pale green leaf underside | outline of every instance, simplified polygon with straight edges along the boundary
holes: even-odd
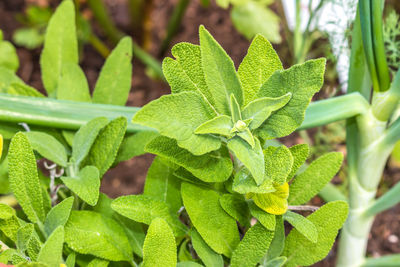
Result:
[[[230,257],[233,251],[239,242],[239,233],[237,228],[236,221],[225,212],[220,205],[219,200],[219,194],[215,191],[187,183],[182,183],[181,192],[184,205],[193,224],[204,240],[215,252]]]
[[[99,197],[100,181],[99,172],[97,168],[93,166],[86,166],[74,177],[61,177],[61,179],[67,187],[84,201],[88,204],[92,206],[96,205]]]
[[[62,2],[58,7],[49,22],[46,31],[44,46],[40,60],[43,84],[48,94],[54,96],[57,88],[59,76],[61,74],[62,64],[69,62],[78,64],[78,51],[76,30],[75,23],[75,11],[73,2],[69,0]]]
[[[10,184],[12,190],[19,204],[31,222],[35,222],[44,221],[45,217],[41,188],[38,176],[36,161],[32,148],[26,135],[22,133],[17,133],[12,140],[10,145],[8,157],[8,164]]]
[[[266,38],[261,35],[257,35],[252,42],[245,57],[239,67],[238,72],[243,89],[244,95],[244,105],[246,105],[255,99],[260,88],[269,78],[275,71],[283,69],[281,61],[273,48]]]
[[[287,237],[283,254],[288,260],[285,266],[290,267],[299,266],[308,266],[323,259],[330,251],[340,228],[341,228],[347,217],[348,211],[348,204],[343,201],[334,201],[326,204],[306,218],[313,223],[317,229],[318,233],[318,239],[317,243],[313,243],[303,236],[300,232],[295,229],[292,230]]]
[[[175,238],[173,233],[171,229],[166,221],[160,218],[155,218],[151,223],[148,229],[143,248],[143,262],[142,266],[145,267],[161,266],[170,267],[175,267],[177,263],[177,258]]]
[[[123,228],[116,222],[112,219],[105,216],[99,213],[91,211],[72,211],[69,219],[65,227],[65,241],[71,249],[81,254],[88,254],[105,259],[113,261],[127,261],[131,260],[132,254],[132,249]]]
[[[226,180],[230,177],[233,168],[229,153],[225,146],[216,151],[213,151],[204,155],[196,156],[192,154],[188,151],[178,146],[175,140],[160,136],[149,142],[145,148],[147,152],[161,156],[186,169],[196,177],[205,182],[222,182]]]
[[[170,95],[166,95],[146,105],[134,115],[133,122],[157,129],[163,135],[176,140],[179,146],[186,149],[195,155],[201,155],[220,148],[221,142],[219,138],[209,135],[199,135],[194,133],[195,129],[203,123],[212,119],[216,116],[215,112],[199,93],[191,91]]]
[[[298,175],[293,181],[290,187],[290,194],[288,200],[291,205],[297,205],[304,204],[317,194],[334,176],[339,170],[341,166],[343,159],[343,154],[339,152],[332,152],[324,155],[319,158],[311,163],[306,170]]]
[[[222,208],[233,218],[237,221],[243,226],[247,226],[249,225],[250,213],[248,206],[243,196],[242,195],[234,194],[224,194],[220,196],[219,201]]]
[[[192,244],[195,251],[206,267],[223,267],[224,265],[223,257],[210,248],[195,228],[192,228],[191,233]]]
[[[132,39],[129,37],[123,37],[108,57],[105,62],[100,73],[98,80],[97,80],[93,94],[93,102],[96,103],[119,105],[125,105],[128,97],[131,86],[132,68]]]
[[[132,220],[142,223],[150,225],[153,220],[158,217],[163,219],[169,224],[173,231],[176,236],[180,236],[184,234],[186,230],[185,226],[181,223],[176,215],[171,213],[166,203],[163,202],[144,195],[131,195],[129,196],[123,196],[116,199],[111,203],[111,208],[118,213]]]
[[[258,185],[262,184],[265,179],[264,174],[265,174],[264,161],[264,157],[262,149],[259,140],[255,137],[255,144],[254,149],[245,141],[238,137],[234,137],[228,141],[228,146],[229,150],[233,152],[238,159],[248,168],[257,184]]]
[[[231,115],[230,106],[230,95],[233,94],[241,107],[243,100],[243,94],[240,82],[232,60],[206,29],[201,25],[199,29],[200,40],[200,44],[202,64],[206,82],[215,102],[215,108],[220,114]]]
[[[74,197],[68,197],[58,204],[51,209],[47,215],[44,224],[44,229],[47,235],[50,235],[56,228],[60,226],[64,226],[68,220],[72,207],[74,201]]]
[[[259,223],[257,223],[248,230],[243,238],[237,247],[233,252],[230,266],[234,267],[251,266],[256,266],[257,264],[267,252],[272,240],[274,235],[274,231],[267,230],[266,228]]]
[[[288,221],[289,223],[310,241],[313,243],[316,243],[318,239],[318,234],[317,229],[313,223],[306,218],[299,214],[289,211],[287,211],[283,216],[284,220]]]
[[[52,233],[46,241],[40,251],[38,256],[37,261],[40,262],[46,263],[49,267],[59,267],[61,262],[63,262],[62,257],[63,252],[64,234],[64,227],[62,226],[58,226]]]
[[[31,144],[33,149],[39,153],[43,157],[50,160],[59,165],[63,167],[67,167],[67,156],[66,151],[63,145],[52,136],[48,134],[34,131],[30,131],[25,133]]]
[[[198,134],[218,134],[223,136],[228,137],[231,135],[231,130],[233,126],[232,120],[230,116],[224,115],[220,115],[210,120],[205,122],[195,129],[195,133]]]
[[[325,63],[326,59],[311,60],[299,65],[295,65],[288,69],[276,72],[263,84],[258,92],[257,97],[279,97],[290,92],[292,96],[289,102],[283,107],[272,114],[257,130],[259,135],[264,139],[269,139],[286,136],[300,126],[304,119],[305,111],[310,102],[313,95],[320,90],[324,79]]]

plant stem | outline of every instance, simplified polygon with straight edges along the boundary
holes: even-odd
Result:
[[[92,32],[89,37],[89,41],[90,43],[95,49],[103,58],[107,58],[110,53],[110,51],[106,45],[95,35]]]
[[[301,206],[288,206],[289,211],[290,210],[305,211],[313,211],[313,212],[319,209],[319,207],[315,206],[303,205]]]

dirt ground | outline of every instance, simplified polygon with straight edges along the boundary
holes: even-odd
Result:
[[[214,3],[208,8],[201,7],[198,0],[191,0],[177,35],[172,39],[172,44],[184,41],[198,44],[198,27],[203,23],[233,59],[237,67],[245,54],[250,42],[237,33],[230,20],[229,11],[218,7]],[[153,159],[153,155],[143,155],[122,163],[107,173],[103,180],[101,190],[112,197],[123,195],[140,193],[143,189],[143,185],[147,171]],[[400,252],[400,205],[377,216],[372,230],[368,247],[368,253],[372,256],[377,256]],[[142,106],[152,100],[170,92],[168,85],[161,81],[156,81],[147,77],[144,65],[134,58],[133,65],[133,73],[132,88],[127,105],[136,106]],[[153,0],[148,20],[146,24],[147,30],[147,49],[151,54],[156,55],[166,31],[166,26],[177,0]],[[5,39],[10,40],[14,31],[21,26],[15,15],[23,13],[29,3],[47,4],[48,0],[0,0],[0,27],[3,31]],[[21,47],[17,47],[19,57],[21,62],[18,74],[27,83],[43,91],[43,87],[40,76],[40,68],[39,63],[40,49],[30,50]],[[92,89],[104,60],[91,46],[87,45],[84,49],[81,65],[88,78],[89,83]],[[127,34],[131,33],[128,10],[126,6],[126,0],[105,0],[117,27]],[[386,168],[385,175],[382,184],[383,192],[400,180],[400,170],[398,166],[392,165]],[[274,46],[277,50],[283,61],[285,67],[289,66],[291,58],[286,40],[282,44]],[[336,249],[333,249],[326,259],[314,266],[328,267],[334,265]],[[330,77],[318,97],[323,97],[336,86],[336,79]],[[297,133],[283,140],[287,144],[299,143],[303,141]],[[105,40],[104,34],[99,26],[93,21],[93,26],[96,33],[101,39]],[[345,146],[342,141],[334,146],[339,150],[343,150]],[[132,36],[136,41],[144,40],[143,36]],[[274,10],[280,11],[279,5],[273,5]],[[167,53],[166,55],[156,57],[161,61],[163,57],[171,55]],[[56,5],[58,1],[50,1],[52,5]],[[333,63],[328,61],[328,66],[333,67]],[[84,0],[81,1],[83,8],[85,8]],[[316,204],[320,200],[316,199]]]

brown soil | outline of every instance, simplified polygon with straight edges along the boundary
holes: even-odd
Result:
[[[210,31],[226,50],[237,67],[245,54],[250,42],[237,33],[233,26],[229,16],[229,10],[222,9],[213,4],[208,8],[202,7],[198,1],[191,1],[177,35],[173,39],[172,44],[184,41],[198,44],[198,28],[202,23]],[[142,192],[147,170],[154,156],[144,155],[122,163],[108,172],[103,180],[101,190],[112,197]],[[368,247],[368,253],[372,256],[377,256],[400,252],[400,205],[379,215],[374,224]],[[160,81],[155,81],[147,76],[145,67],[139,61],[134,59],[132,88],[127,105],[136,106],[142,106],[152,100],[170,92],[168,85]],[[153,0],[152,11],[146,24],[148,31],[146,37],[138,36],[142,40],[147,40],[146,49],[156,56],[165,33],[166,26],[177,0]],[[1,0],[0,5],[0,27],[3,31],[5,40],[11,40],[12,33],[21,26],[14,16],[19,13],[23,12],[29,3],[48,4],[49,0]],[[39,60],[40,48],[33,51],[18,47],[17,51],[21,62],[18,74],[25,82],[43,91],[43,86],[41,82]],[[81,64],[88,78],[89,83],[92,89],[104,60],[91,46],[85,46]],[[105,0],[118,28],[130,33],[129,16],[126,6],[126,0]],[[400,180],[400,171],[398,167],[392,166],[386,170],[382,186],[386,190]],[[283,61],[285,66],[289,66],[291,56],[285,39],[280,45],[275,46]],[[334,248],[325,260],[315,265],[323,267],[334,266],[336,250]],[[330,77],[318,97],[322,97],[336,85],[335,79]],[[287,145],[303,142],[297,133],[283,140]],[[105,39],[99,26],[93,21],[94,27],[101,39]],[[337,145],[338,150],[343,150],[343,142]],[[274,9],[280,11],[279,5],[274,5]],[[332,67],[334,63],[328,62],[328,66]],[[53,5],[60,1],[51,1]],[[84,0],[81,1],[85,9]],[[311,132],[312,137],[316,132]],[[165,56],[171,56],[168,52]],[[314,200],[318,203],[318,199]]]

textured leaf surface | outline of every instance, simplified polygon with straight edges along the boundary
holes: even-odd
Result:
[[[311,242],[295,229],[292,230],[287,237],[283,254],[288,260],[285,266],[292,267],[300,265],[305,266],[311,265],[323,259],[329,252],[334,242],[340,228],[341,228],[347,217],[348,211],[348,206],[346,202],[342,201],[334,201],[326,204],[306,218],[316,226],[318,233],[318,240],[316,244]]]
[[[263,84],[258,93],[257,97],[278,97],[290,92],[292,96],[289,102],[282,108],[271,115],[266,122],[261,125],[257,130],[259,135],[264,139],[271,139],[277,137],[282,137],[289,134],[299,127],[304,119],[305,111],[310,102],[313,95],[320,90],[324,79],[325,63],[326,59],[318,59],[316,60],[310,60],[300,65],[296,65],[286,70],[276,72]]]
[[[9,238],[15,242],[17,239],[17,232],[20,227],[20,223],[19,220],[15,214],[15,212],[12,208],[5,204],[1,203],[0,204],[0,230],[5,236]]]
[[[285,146],[273,147],[271,146],[263,151],[264,155],[265,165],[265,172],[266,176],[274,182],[280,185],[286,182],[286,179],[291,171],[293,164],[293,158],[291,153],[289,149]]]
[[[93,166],[86,166],[81,170],[77,176],[73,177],[61,177],[61,179],[66,186],[83,200],[87,203],[92,206],[96,205],[99,197],[100,181],[99,172],[97,168]]]
[[[66,167],[67,163],[67,155],[64,146],[52,136],[48,134],[40,132],[31,131],[25,133],[33,149],[45,158],[48,159],[61,166]]]
[[[240,105],[243,103],[243,94],[240,82],[234,66],[233,62],[223,49],[203,26],[200,26],[199,32],[200,38],[200,45],[202,60],[202,64],[205,75],[206,82],[215,102],[215,107],[220,114],[230,115],[230,95],[233,94]]]
[[[306,144],[298,144],[289,148],[290,151],[293,157],[293,164],[292,169],[290,173],[287,178],[289,178],[287,180],[291,179],[296,174],[299,169],[305,162],[309,155],[309,150],[310,152],[309,146]]]
[[[44,221],[45,217],[45,213],[44,210],[40,184],[37,171],[36,160],[32,148],[26,135],[22,133],[17,133],[12,140],[10,145],[8,157],[8,163],[10,184],[13,192],[20,205],[30,221],[35,222]]]
[[[67,100],[81,102],[91,102],[91,98],[89,90],[89,86],[85,74],[79,66],[80,65],[73,63],[67,62],[63,63],[58,81],[57,90],[57,99],[63,100]]]
[[[251,123],[249,124],[249,128],[253,130],[258,128],[272,113],[274,111],[278,110],[288,103],[291,97],[291,93],[288,93],[280,97],[274,98],[264,97],[254,100],[244,107],[242,114],[244,120],[252,119]]]
[[[120,117],[113,120],[109,123],[101,130],[92,146],[90,151],[88,155],[87,165],[92,165],[98,168],[100,174],[100,178],[102,178],[105,172],[110,168],[114,161],[118,152],[121,143],[124,137],[126,130],[127,126],[127,122],[125,117]]]
[[[250,211],[251,215],[255,218],[267,229],[271,231],[273,231],[275,230],[276,220],[276,216],[272,214],[268,213],[261,209],[256,205],[255,206],[254,202],[249,202],[248,204]]]
[[[32,259],[30,260],[36,261],[38,257],[38,255],[42,248],[42,244],[39,238],[39,237],[35,231],[34,225],[30,223],[28,223],[18,229],[17,236],[17,241],[16,243],[18,251],[23,252],[21,253],[26,252],[26,254]]]
[[[246,105],[255,99],[260,88],[275,71],[283,69],[281,61],[273,48],[266,38],[261,35],[257,35],[252,42],[245,57],[239,67],[238,72],[244,93],[244,104]]]
[[[146,224],[150,224],[156,218],[161,218],[165,220],[170,226],[174,232],[177,237],[185,233],[186,230],[183,224],[181,223],[176,215],[172,215],[166,203],[163,202],[144,195],[132,195],[120,197],[114,200],[111,205],[112,209],[124,216],[132,220]]]
[[[264,164],[264,157],[262,149],[260,143],[256,137],[255,140],[255,147],[253,148],[246,142],[238,137],[234,137],[228,141],[228,147],[243,164],[248,168],[257,184],[258,185],[262,184],[264,180],[265,169]]]
[[[206,182],[222,182],[228,179],[232,172],[232,162],[230,158],[228,150],[224,147],[216,151],[214,151],[204,155],[196,156],[192,154],[188,151],[177,146],[176,141],[162,136],[159,136],[146,145],[146,151],[163,157],[178,165],[183,167],[186,169],[199,179]]]
[[[47,26],[44,47],[41,55],[40,62],[42,74],[42,79],[46,90],[49,95],[54,95],[58,84],[58,80],[61,73],[62,64],[68,62],[78,64],[78,49],[75,22],[75,12],[73,2],[68,0],[61,3],[51,18]]]
[[[28,85],[21,83],[11,83],[7,91],[8,94],[25,96],[40,97],[45,97],[45,96],[34,88]]]
[[[259,223],[257,223],[248,230],[243,238],[233,253],[230,266],[234,267],[251,266],[256,266],[257,264],[262,258],[266,253],[273,238],[274,232],[266,229]]]
[[[161,266],[170,267],[175,267],[177,263],[177,251],[174,234],[173,233],[167,222],[160,218],[155,218],[152,222],[149,227],[144,243],[143,252],[143,262],[142,266],[145,267]]]
[[[287,199],[289,194],[289,187],[288,183],[284,183],[283,185],[277,186],[275,187],[276,191],[271,193],[263,194],[255,194],[253,197],[254,203],[259,207],[265,211],[272,214],[276,215],[280,215],[285,213],[288,207],[288,203]]]
[[[129,136],[126,136],[122,142],[116,159],[116,163],[128,160],[132,158],[146,153],[144,149],[148,142],[149,142],[153,139],[159,135],[158,133],[149,131],[141,131]]]
[[[113,220],[93,211],[72,211],[69,219],[65,227],[65,241],[71,249],[82,254],[90,254],[105,259],[113,261],[122,261],[131,259],[132,249],[124,231],[122,227]]]
[[[306,170],[297,176],[292,183],[290,187],[290,194],[288,200],[291,205],[298,205],[306,203],[308,201],[318,193],[333,177],[339,170],[341,166],[343,159],[343,155],[339,152],[332,152],[324,155],[320,157],[316,160],[311,163]]]
[[[47,235],[50,235],[57,227],[65,225],[69,218],[74,200],[73,196],[65,199],[61,202],[52,208],[48,214],[47,214],[44,225],[44,228]]]
[[[18,69],[19,65],[19,61],[17,53],[15,48],[10,42],[2,40],[0,39],[0,66],[4,67],[14,72]]]
[[[267,262],[265,266],[266,267],[280,267],[284,266],[285,262],[286,264],[287,258],[285,257],[278,257],[273,259],[272,259]]]
[[[132,66],[131,59],[132,61],[132,41],[130,37],[124,37],[118,44],[108,57],[100,73],[98,80],[97,80],[93,94],[93,102],[98,103],[118,105],[125,105],[128,97],[131,86]]]
[[[224,211],[220,205],[219,200],[219,194],[211,189],[208,189],[187,183],[183,183],[181,187],[181,192],[184,205],[193,224],[207,244],[215,251],[220,254],[230,257],[232,252],[239,242],[239,234],[235,220]]]
[[[285,227],[284,222],[282,216],[275,216],[276,220],[276,223],[274,237],[269,248],[267,256],[267,260],[275,259],[281,255],[283,251],[285,243],[285,237],[286,239],[285,232]]]
[[[134,115],[133,122],[157,129],[163,135],[177,140],[179,146],[188,150],[195,155],[201,155],[217,149],[221,146],[221,142],[219,138],[208,135],[202,135],[194,134],[195,129],[203,123],[212,119],[216,116],[215,112],[209,104],[205,102],[203,97],[198,92],[183,92],[178,94],[168,95],[163,96],[158,99],[153,101],[146,105]]]
[[[273,186],[272,181],[268,179],[263,182],[260,186],[257,186],[257,185],[254,179],[247,168],[243,168],[235,175],[233,183],[233,190],[241,194],[254,193],[268,193],[273,192],[276,190]]]
[[[214,100],[206,83],[201,61],[201,51],[199,46],[192,44],[183,42],[175,45],[171,50],[172,54],[176,59],[175,61],[170,58],[166,58],[163,62],[163,72],[168,82],[171,87],[171,91],[173,94],[185,91],[196,91],[201,93],[208,101],[212,105],[214,104]]]
[[[74,137],[72,148],[73,148],[72,155],[74,159],[76,165],[79,166],[80,162],[87,156],[101,129],[107,125],[108,119],[104,117],[99,117],[90,121],[81,127],[77,132]]]
[[[301,215],[290,211],[287,211],[283,216],[284,220],[288,221],[292,226],[293,226],[310,241],[313,243],[316,243],[318,239],[318,234],[317,229],[314,224],[307,219]]]
[[[231,130],[233,127],[233,125],[231,117],[224,115],[220,115],[210,120],[205,122],[195,129],[195,133],[198,134],[217,134],[229,137],[231,134]]]
[[[64,234],[64,227],[62,226],[58,226],[52,233],[46,241],[40,251],[38,257],[37,261],[40,262],[46,263],[49,267],[59,267],[61,262],[63,262],[62,257],[63,252]]]
[[[228,194],[224,194],[220,196],[219,201],[222,208],[232,217],[236,220],[242,225],[244,226],[248,226],[249,225],[250,213],[247,203],[245,201],[244,197],[240,195]]]
[[[192,243],[194,249],[206,267],[223,267],[224,265],[223,257],[210,248],[194,227],[191,231],[191,235]]]
[[[180,179],[174,175],[175,168],[173,168],[164,162],[160,157],[156,157],[153,162],[148,171],[145,183],[144,190],[143,194],[166,203],[169,208],[171,212],[177,212],[181,208],[182,204],[180,192]]]

